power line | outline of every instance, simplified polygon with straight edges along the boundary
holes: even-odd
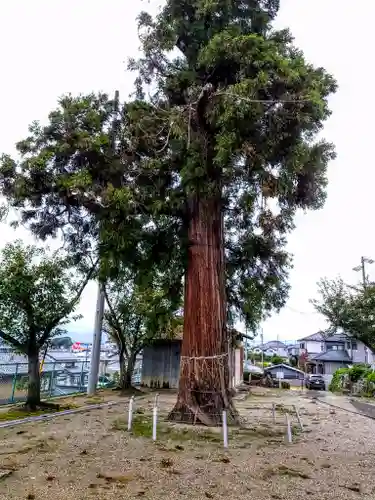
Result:
[[[285,306],[285,308],[290,310],[292,312],[303,315],[318,315],[321,314],[315,311],[305,312],[307,311],[300,311],[289,306]]]

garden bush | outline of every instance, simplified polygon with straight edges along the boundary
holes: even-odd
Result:
[[[342,390],[343,386],[343,380],[345,376],[349,374],[349,369],[347,368],[340,368],[334,373],[330,384],[328,389],[332,392],[338,392]]]

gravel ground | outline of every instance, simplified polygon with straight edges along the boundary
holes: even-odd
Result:
[[[152,443],[150,423],[152,404],[151,397],[137,401],[133,436],[126,431],[126,411],[125,404],[72,416],[0,430],[0,499],[62,500],[138,498],[167,500],[188,498],[199,499],[235,499],[239,498],[259,500],[284,499],[375,499],[375,479],[373,472],[375,449],[375,421],[332,408],[319,402],[313,402],[294,392],[254,389],[253,394],[246,398],[240,394],[237,403],[244,429],[229,429],[229,450],[223,449],[220,429],[214,430],[166,423],[160,418],[157,443]],[[298,406],[306,432],[299,432],[295,414],[290,414],[294,430],[293,443],[287,445],[285,437],[285,410],[291,411],[294,404]],[[161,417],[173,406],[175,395],[162,394],[160,398]],[[276,403],[275,422],[271,410],[272,402]]]

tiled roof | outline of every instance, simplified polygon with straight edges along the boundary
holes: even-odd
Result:
[[[279,341],[275,340],[277,341],[269,341],[262,344],[257,345],[255,348],[259,348],[263,350],[272,349],[285,349],[287,346],[283,342]]]
[[[322,332],[318,332],[313,334],[312,334],[308,336],[302,338],[297,341],[320,341],[320,342],[324,340],[324,338]]]
[[[299,339],[299,342],[304,341],[313,341],[324,342],[322,341],[331,342],[345,342],[348,337],[347,335],[343,334],[336,334],[328,335],[324,332],[317,332],[315,333],[310,335],[306,337]]]
[[[345,350],[328,350],[328,351],[316,355],[311,358],[314,361],[329,361],[340,362],[348,363],[352,362],[348,354]]]

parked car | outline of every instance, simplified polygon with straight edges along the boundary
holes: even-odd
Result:
[[[305,386],[307,389],[316,390],[326,390],[325,381],[322,375],[309,375],[305,380]]]

